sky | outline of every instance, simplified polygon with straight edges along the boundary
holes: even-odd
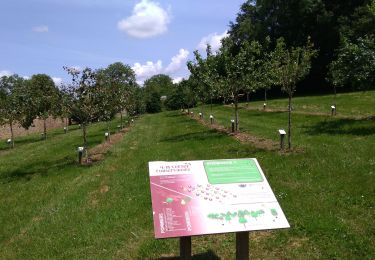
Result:
[[[80,68],[89,67],[94,69],[105,68],[110,64],[119,61],[132,67],[136,74],[139,83],[154,75],[162,73],[169,75],[176,82],[189,75],[186,65],[187,60],[193,60],[193,51],[197,49],[203,52],[207,43],[211,44],[214,50],[220,48],[220,39],[226,35],[230,21],[234,21],[243,1],[237,0],[102,0],[1,0],[0,11],[0,76],[14,74],[27,78],[39,73],[45,73],[52,77],[56,84],[70,81],[69,75],[63,70],[63,66]]]

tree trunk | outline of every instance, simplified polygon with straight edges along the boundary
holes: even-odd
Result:
[[[267,101],[267,90],[265,87],[264,92],[264,99],[266,103]]]
[[[291,120],[292,104],[292,96],[293,95],[289,94],[289,100],[288,117],[288,148],[290,151],[291,147]]]
[[[212,114],[212,97],[211,95],[210,102],[210,111]]]
[[[204,109],[205,103],[203,100],[201,109],[202,117],[203,118],[204,113]]]
[[[247,101],[246,106],[247,108],[249,104],[249,92],[246,93],[247,98],[246,96],[246,103]]]
[[[11,119],[9,123],[10,124],[11,138],[11,147],[14,148],[14,138],[13,127],[13,123]]]
[[[238,108],[238,96],[237,94],[234,98],[235,108],[234,106],[235,110],[235,131],[237,132],[239,129],[239,123]]]
[[[43,137],[45,141],[47,138],[47,129],[46,122],[46,118],[44,118],[43,121],[44,135]]]
[[[336,91],[336,87],[334,84],[333,88],[334,86],[334,100],[333,104],[335,107],[335,116],[337,111],[336,100],[336,95],[337,97],[336,93],[337,95]]]
[[[121,111],[120,113],[120,124],[121,130],[123,127],[123,115]]]
[[[86,127],[86,123],[82,123],[81,126],[82,124],[83,138],[83,145],[86,150],[87,147],[87,138]]]

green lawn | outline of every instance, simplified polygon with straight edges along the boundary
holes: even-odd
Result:
[[[375,116],[375,91],[374,91],[357,92],[337,94],[336,104],[337,108],[337,115],[347,117],[358,117]],[[297,113],[316,113],[330,115],[331,113],[331,106],[333,103],[333,94],[331,95],[327,95],[303,97],[293,97],[293,107]],[[288,101],[285,97],[284,99],[271,99],[267,101],[267,108],[273,110],[287,110],[288,105]],[[264,101],[250,101],[247,108],[251,109],[262,110],[263,108]],[[241,105],[246,108],[246,102]]]
[[[257,149],[250,145],[241,144],[228,136],[206,128],[194,120],[177,112],[165,112],[154,115],[145,115],[136,122],[120,143],[113,146],[105,160],[90,167],[77,166],[75,148],[81,143],[80,131],[72,131],[67,134],[55,133],[45,142],[37,140],[37,136],[31,137],[11,151],[0,146],[0,259],[43,259],[50,258],[79,259],[86,258],[149,259],[178,256],[178,239],[157,240],[153,238],[152,215],[147,162],[154,160],[182,160],[257,157],[291,225],[291,229],[251,233],[250,249],[252,259],[275,259],[284,258],[297,259],[326,258],[351,259],[373,259],[375,255],[374,234],[375,156],[375,121],[357,120],[298,114],[293,115],[294,129],[293,144],[304,149],[302,153],[284,154]],[[269,113],[241,109],[240,114],[240,126],[243,131],[262,137],[278,140],[276,130],[287,125],[287,113]],[[193,252],[196,259],[233,259],[235,252],[234,234],[193,237]],[[88,129],[92,146],[104,140],[105,124],[95,124]],[[220,124],[227,125],[233,112],[230,107],[215,106],[213,113]]]

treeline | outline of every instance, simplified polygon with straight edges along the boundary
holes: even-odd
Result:
[[[357,89],[363,89],[372,88],[375,83],[375,46],[374,41],[375,19],[375,0],[347,0],[343,1],[321,0],[284,0],[280,1],[260,0],[249,0],[242,5],[235,22],[230,23],[229,35],[238,46],[244,42],[259,41],[262,45],[268,36],[270,40],[269,48],[276,46],[277,39],[283,37],[287,46],[303,46],[307,38],[311,36],[311,41],[318,52],[316,58],[312,61],[310,73],[297,86],[299,93],[318,93],[327,92],[331,86],[340,86],[346,91]]]

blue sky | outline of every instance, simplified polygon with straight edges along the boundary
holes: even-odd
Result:
[[[175,81],[187,75],[186,61],[192,58],[192,52],[204,46],[207,42],[217,48],[221,39],[224,35],[230,21],[234,21],[241,4],[245,1],[235,0],[206,0],[202,1],[192,0],[58,0],[1,0],[0,11],[0,76],[15,73],[27,77],[39,73],[45,73],[54,78],[55,82],[69,81],[69,77],[61,67],[66,66],[102,68],[114,62],[120,61],[133,67],[140,82],[155,74],[164,73],[170,75]]]

